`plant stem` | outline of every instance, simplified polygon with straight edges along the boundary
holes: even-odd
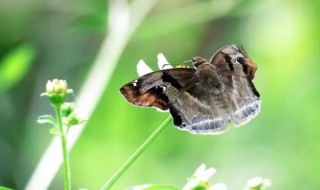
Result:
[[[102,190],[108,190],[121,176],[135,161],[144,151],[155,139],[170,123],[172,121],[170,117],[169,117],[150,135],[147,139],[133,154],[122,166],[122,167],[118,169],[116,173],[107,181],[101,189]]]
[[[67,149],[67,133],[63,128],[61,114],[61,108],[62,107],[58,106],[56,108],[55,106],[56,115],[60,132],[61,141],[63,157],[64,176],[64,189],[67,190],[71,190],[71,182],[70,167],[68,154]]]

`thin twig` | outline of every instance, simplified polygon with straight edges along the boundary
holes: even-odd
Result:
[[[133,154],[122,166],[122,167],[118,169],[116,173],[113,175],[111,179],[107,181],[101,189],[102,190],[108,190],[121,176],[135,161],[144,151],[156,138],[170,123],[172,121],[170,116],[150,135],[147,139]]]

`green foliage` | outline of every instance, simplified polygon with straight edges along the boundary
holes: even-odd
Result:
[[[49,115],[42,115],[38,117],[37,122],[40,124],[51,124],[55,127],[59,127],[57,126],[57,122],[56,120],[53,116]]]
[[[0,190],[14,190],[9,188],[4,187],[0,187]]]
[[[24,45],[19,46],[7,54],[5,56],[0,62],[0,93],[5,91],[20,82],[27,73],[30,68],[31,68],[35,54],[35,50],[31,45],[27,44],[22,44]]]

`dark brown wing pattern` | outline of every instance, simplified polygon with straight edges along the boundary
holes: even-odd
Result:
[[[134,105],[143,106],[151,106],[156,107],[162,110],[170,110],[175,126],[182,130],[186,130],[191,133],[206,134],[219,134],[226,130],[229,123],[233,122],[238,126],[245,124],[258,114],[260,110],[260,96],[252,81],[257,68],[255,63],[249,58],[244,50],[241,46],[230,45],[222,48],[214,54],[209,63],[203,58],[199,57],[192,59],[195,69],[185,68],[177,68],[158,71],[145,75],[123,86],[120,90],[126,99]]]
[[[187,68],[172,68],[174,69],[169,69],[153,72],[143,76],[135,80],[128,83],[121,88],[120,91],[128,101],[135,105],[148,107],[153,106],[158,108],[162,110],[167,110],[170,106],[170,99],[172,100],[178,92],[187,86],[191,86],[191,84],[195,83],[195,69]]]

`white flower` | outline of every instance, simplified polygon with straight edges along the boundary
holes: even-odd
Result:
[[[52,81],[48,80],[46,84],[46,90],[48,94],[52,94],[54,93],[58,94],[67,93],[67,90],[68,88],[66,80],[62,80],[54,79]]]
[[[204,188],[208,190],[227,190],[227,187],[223,184],[219,183],[212,186],[211,185],[209,181],[210,177],[214,174],[215,174],[216,171],[213,167],[206,169],[205,164],[201,164],[197,169],[188,182],[183,188],[183,190],[191,190],[196,187],[199,186]]]
[[[227,186],[223,183],[219,183],[212,185],[210,188],[210,190],[227,190]]]
[[[261,177],[254,177],[250,179],[247,181],[247,185],[245,189],[245,190],[249,190],[253,189],[256,190],[265,189],[265,188],[270,186],[271,184],[271,180],[269,179],[265,179]]]
[[[173,68],[162,53],[159,53],[157,56],[158,61],[158,65],[159,69],[168,69]]]
[[[47,93],[53,93],[54,89],[54,85],[53,81],[48,80],[46,84],[46,89]]]
[[[51,104],[57,106],[61,106],[65,101],[67,94],[71,92],[72,90],[68,88],[66,80],[62,80],[54,79],[52,80],[48,80],[46,84],[46,92],[41,94],[40,96],[45,96],[49,97]]]
[[[142,76],[149,73],[153,72],[153,71],[142,59],[138,62],[137,67],[137,71],[139,76]],[[173,67],[168,63],[168,62],[164,55],[161,53],[159,53],[157,57],[158,59],[158,66],[160,70],[164,69],[168,69]]]
[[[153,71],[142,59],[138,62],[137,66],[137,70],[139,77],[147,74],[153,72]]]
[[[152,187],[152,184],[144,184],[142,185],[138,185],[130,188],[127,190],[144,190],[149,188]]]

